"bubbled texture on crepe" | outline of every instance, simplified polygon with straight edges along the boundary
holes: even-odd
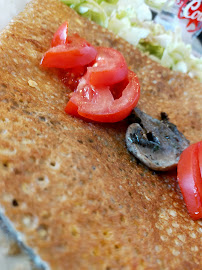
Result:
[[[156,118],[164,110],[170,118],[192,143],[201,140],[201,84],[182,74],[172,72],[154,62],[123,40],[115,37],[108,31],[80,17],[73,11],[59,2],[52,0],[33,1],[7,30],[2,33],[0,43],[0,133],[0,168],[1,172],[0,191],[0,202],[7,215],[19,231],[24,234],[26,243],[33,248],[54,270],[79,269],[139,269],[197,269],[202,263],[200,254],[201,244],[202,221],[195,222],[190,219],[178,188],[175,172],[168,174],[162,173],[156,174],[136,162],[127,152],[124,141],[127,122],[110,125],[86,123],[65,114],[64,110],[67,100],[66,89],[59,80],[55,71],[41,69],[39,65],[42,55],[49,47],[54,32],[63,21],[69,20],[69,33],[77,32],[95,45],[112,46],[123,53],[131,69],[138,74],[142,89],[139,107]]]

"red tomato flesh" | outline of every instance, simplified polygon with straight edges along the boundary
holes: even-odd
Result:
[[[112,48],[98,47],[97,50],[98,53],[94,63],[93,66],[88,68],[88,72],[90,72],[90,83],[95,86],[105,85],[109,86],[117,83],[127,78],[128,70],[126,62],[122,54],[118,51]]]
[[[178,180],[180,188],[182,193],[189,213],[192,218],[192,219],[196,220],[197,219],[202,218],[202,179],[200,170],[199,153],[200,152],[201,154],[201,148],[202,144],[201,143],[197,143],[190,146],[186,149],[183,152],[180,157],[177,170],[178,172]]]
[[[75,91],[82,77],[83,77],[87,70],[87,68],[86,66],[83,66],[75,68],[65,70],[61,69],[59,75],[59,76],[61,80],[71,91]]]
[[[73,68],[81,66],[84,66],[91,63],[95,59],[97,54],[97,50],[85,40],[80,37],[76,34],[68,38],[68,43],[65,45],[59,45],[55,47],[51,48],[47,51],[42,59],[41,64],[42,66],[47,67],[63,68],[64,69]]]
[[[198,152],[199,164],[201,179],[202,177],[202,141],[198,143]]]
[[[64,22],[58,29],[54,35],[53,39],[52,40],[51,46],[54,47],[58,45],[63,45],[67,44],[68,40],[67,41],[68,31],[68,22]]]
[[[65,109],[66,113],[76,116],[80,115],[80,116],[94,121],[101,122],[117,122],[122,120],[128,116],[136,105],[139,99],[140,93],[140,88],[137,76],[132,71],[128,71],[128,76],[126,86],[122,91],[122,93],[120,97],[115,100],[109,86],[105,86],[95,87],[90,84],[88,80],[88,75],[85,75],[81,80],[77,88],[76,92],[74,92],[67,105]],[[75,108],[76,108],[77,106],[77,112]],[[74,110],[71,109],[74,107]]]
[[[202,143],[200,142],[195,144],[198,146],[196,147],[195,160],[195,170],[197,171],[196,173],[198,177],[195,177],[195,179],[196,187],[197,187],[201,202],[202,205],[202,184],[201,167],[201,162],[200,164],[201,160],[202,148]]]

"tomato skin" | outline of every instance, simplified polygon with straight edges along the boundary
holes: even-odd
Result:
[[[109,86],[117,83],[123,80],[127,77],[128,73],[128,70],[126,62],[122,54],[118,51],[114,49],[110,48],[101,47],[97,47],[97,51],[98,53],[94,63],[93,66],[88,68],[88,72],[90,73],[90,83],[95,86],[105,85]]]
[[[114,100],[114,99],[109,86],[95,87],[95,88],[87,82],[87,76],[82,80],[78,86],[77,91],[73,93],[73,94],[65,109],[66,113],[73,115],[78,117],[78,113],[82,117],[98,122],[106,122],[111,123],[120,121],[127,117],[131,112],[136,105],[139,99],[140,95],[140,89],[139,82],[136,75],[132,71],[128,71],[128,83],[124,90],[123,89],[122,96],[119,98]],[[77,111],[75,110],[76,106],[72,111],[72,103],[78,107]]]
[[[78,118],[80,118],[80,115],[78,113],[78,106],[74,103],[71,101],[71,97],[67,104],[65,108],[65,112],[68,114],[69,114]]]
[[[180,159],[178,163],[177,172],[177,176],[180,188],[182,193],[189,213],[192,219],[195,220],[202,218],[202,180],[199,165],[199,146],[202,147],[197,143],[192,145],[191,145],[186,149],[183,152],[180,157]]]
[[[78,67],[83,66],[89,64],[95,59],[97,54],[97,50],[85,40],[75,34],[75,35],[72,36],[68,38],[68,43],[64,45],[59,45],[55,47],[50,48],[44,55],[42,59],[41,64],[43,67],[49,67],[61,68],[65,69]]]
[[[67,44],[68,40],[67,41],[68,31],[68,22],[64,22],[58,29],[55,33],[54,36],[52,40],[51,46],[54,47],[59,45],[63,45]]]

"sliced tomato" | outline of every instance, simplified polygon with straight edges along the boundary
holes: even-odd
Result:
[[[127,65],[125,60],[122,54],[118,51],[112,48],[98,47],[97,50],[98,53],[94,63],[93,66],[88,68],[88,72],[90,73],[90,83],[95,86],[105,85],[109,86],[117,83],[123,80],[127,77],[128,71]]]
[[[76,34],[74,34],[74,35],[70,37],[69,35],[68,39],[68,43],[64,45],[59,45],[55,47],[51,48],[47,51],[42,59],[41,64],[42,66],[47,67],[63,68],[64,69],[73,68],[81,66],[84,66],[91,63],[95,59],[97,54],[97,50],[90,44],[84,39],[80,37]]]
[[[96,87],[91,84],[88,79],[90,74],[86,74],[81,80],[77,88],[76,93],[75,91],[67,104],[65,109],[66,113],[73,115],[78,117],[78,115],[84,118],[99,122],[117,122],[122,120],[128,116],[136,105],[139,99],[140,93],[140,88],[138,79],[135,73],[131,71],[128,71],[128,76],[125,83],[119,98],[115,99],[111,91],[110,86],[98,86]],[[118,88],[117,91],[121,91]]]
[[[63,45],[67,44],[68,40],[67,41],[68,31],[68,22],[64,22],[58,29],[55,33],[54,36],[52,40],[51,46],[54,47],[59,45]]]
[[[180,158],[177,169],[178,173],[178,180],[180,188],[182,193],[189,213],[192,218],[192,219],[196,220],[197,219],[202,218],[202,180],[200,168],[201,166],[201,162],[202,142],[191,145],[186,149],[185,149],[181,155]]]
[[[195,178],[195,180],[196,186],[200,197],[201,203],[202,205],[202,178],[201,173],[202,169],[201,165],[202,166],[201,160],[202,156],[202,142],[198,142],[200,143],[196,143],[197,147],[195,155],[195,164],[194,164],[196,168],[195,167],[196,173],[199,176]]]
[[[201,177],[202,179],[202,141],[198,143],[198,148],[199,154],[198,152],[199,161],[199,165]]]

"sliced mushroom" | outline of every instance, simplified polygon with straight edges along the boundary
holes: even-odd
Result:
[[[132,123],[128,128],[126,134],[126,141],[127,149],[138,159],[152,170],[162,171],[166,171],[172,169],[177,166],[181,152],[189,146],[189,141],[185,138],[183,134],[179,132],[176,126],[168,121],[168,116],[164,113],[161,114],[161,120],[155,119],[143,112],[139,109],[135,108],[130,116],[130,120]]]

